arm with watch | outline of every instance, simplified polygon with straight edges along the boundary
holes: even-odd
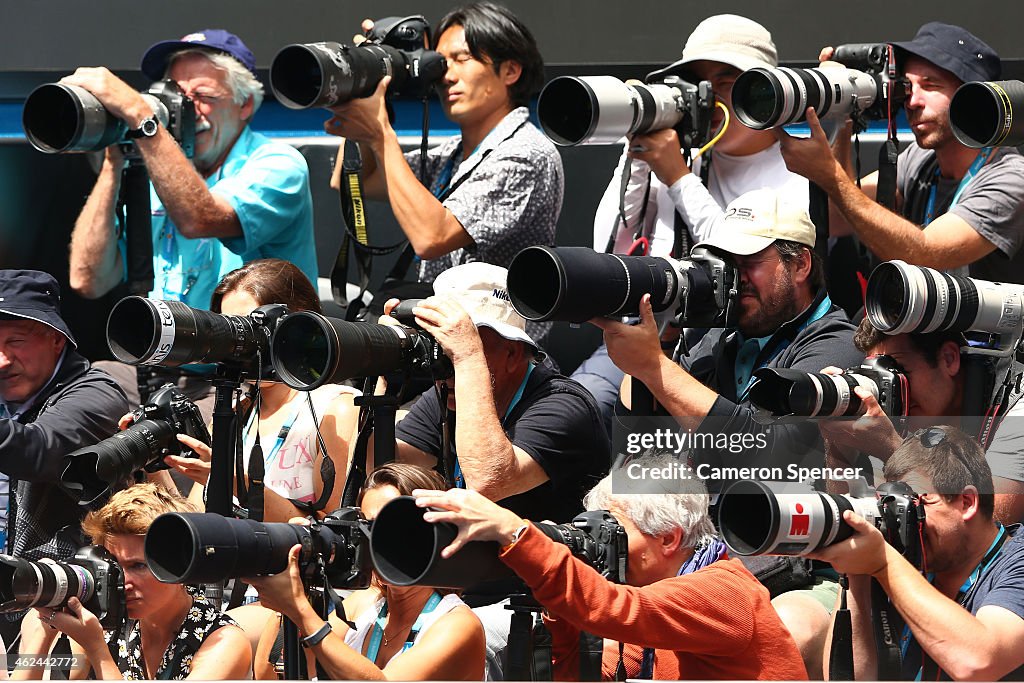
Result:
[[[241,224],[230,202],[210,191],[202,177],[167,130],[158,122],[149,106],[139,93],[104,67],[83,67],[63,79],[61,83],[79,86],[91,92],[111,114],[124,121],[146,166],[150,179],[168,214],[182,235],[189,238],[210,237],[234,237],[242,234]],[[107,152],[99,177],[76,223],[71,250],[71,284],[75,290],[90,298],[102,296],[119,282],[122,276],[121,257],[117,250],[114,214],[123,162],[120,152],[111,148]]]

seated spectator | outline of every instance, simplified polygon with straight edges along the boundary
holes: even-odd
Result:
[[[69,635],[74,653],[84,655],[94,678],[106,680],[175,679],[234,679],[247,677],[251,663],[251,650],[243,632],[230,618],[225,616],[201,594],[181,584],[166,584],[158,581],[146,564],[144,550],[145,535],[152,522],[163,513],[197,511],[185,498],[151,483],[137,484],[115,494],[103,508],[87,515],[82,527],[93,543],[106,547],[124,571],[125,613],[123,622],[113,630],[104,630],[97,618],[75,597],[71,597],[63,609],[35,608],[23,623],[20,653],[47,653],[59,632]],[[15,670],[15,679],[40,679],[43,673],[41,668]]]
[[[370,588],[355,592],[344,600],[344,611],[354,622],[354,629],[333,613],[325,623],[306,598],[298,564],[299,545],[290,550],[288,570],[275,576],[248,579],[258,589],[264,604],[280,612],[295,623],[303,636],[302,643],[316,656],[316,661],[330,679],[349,680],[481,680],[484,672],[484,630],[476,616],[454,592],[420,586],[400,587],[386,584],[375,574]],[[417,488],[437,488],[444,481],[434,472],[416,466],[390,463],[371,472],[361,493],[360,506],[365,518],[372,519],[387,502],[401,495],[409,495]],[[277,628],[268,631],[257,652],[255,673],[259,677],[269,677],[267,658]]]
[[[555,620],[551,625],[557,681],[576,679],[578,638],[581,630],[630,646],[631,677],[663,679],[805,679],[807,675],[799,651],[769,601],[768,592],[738,560],[724,559],[724,549],[712,538],[713,528],[707,513],[708,496],[698,479],[680,481],[681,493],[613,493],[609,474],[586,496],[587,509],[607,509],[623,527],[628,537],[627,586],[612,583],[512,511],[504,509],[471,490],[416,490],[417,505],[430,508],[423,516],[427,522],[450,522],[458,526],[458,536],[441,554],[450,558],[468,541],[496,541],[502,545],[500,558],[526,582],[534,596]],[[603,662],[603,679],[614,680],[618,647]],[[665,461],[656,459],[647,463],[654,467]]]

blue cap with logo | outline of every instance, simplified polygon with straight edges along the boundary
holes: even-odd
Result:
[[[255,75],[256,67],[254,55],[238,36],[223,29],[203,29],[184,36],[180,40],[163,41],[152,45],[144,54],[141,64],[141,72],[152,80],[163,79],[171,56],[175,53],[185,49],[202,48],[232,56]]]

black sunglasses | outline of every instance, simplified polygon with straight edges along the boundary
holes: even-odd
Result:
[[[947,434],[943,428],[939,427],[933,427],[919,430],[914,434],[925,448],[935,448],[945,441]]]

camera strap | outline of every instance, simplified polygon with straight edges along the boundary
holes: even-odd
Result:
[[[346,140],[342,152],[339,198],[344,229],[340,246],[331,275],[332,297],[339,306],[350,308],[346,291],[348,279],[349,254],[350,248],[355,256],[358,272],[360,290],[355,300],[360,302],[369,285],[373,257],[389,254],[407,244],[407,240],[385,246],[373,246],[369,244],[368,229],[361,183],[362,161],[358,145],[351,140]],[[346,320],[352,321],[361,309],[361,304],[346,314]]]

